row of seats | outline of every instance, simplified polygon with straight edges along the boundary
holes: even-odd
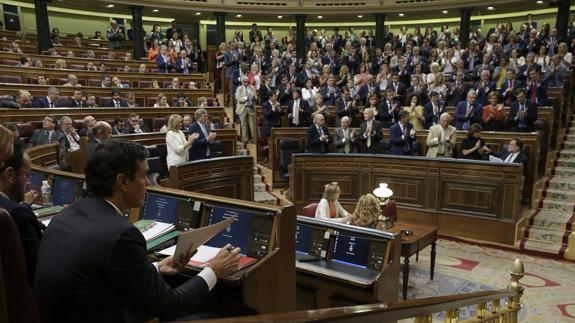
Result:
[[[19,76],[13,75],[0,75],[0,83],[25,84],[37,84],[37,79],[29,78],[23,80],[23,78]],[[147,81],[141,80],[133,83],[127,81],[121,81],[127,87],[133,87],[132,85],[137,88],[148,88],[152,87],[153,81]],[[83,86],[101,87],[101,79],[87,79],[89,80],[77,79],[78,83]],[[55,79],[50,79],[50,85],[64,85],[69,82],[67,78],[59,78]],[[172,80],[165,80],[163,81],[158,81],[158,85],[162,88],[169,88],[172,83]],[[181,87],[183,89],[188,89],[190,83],[184,80]],[[202,84],[194,81],[196,88],[201,88]]]

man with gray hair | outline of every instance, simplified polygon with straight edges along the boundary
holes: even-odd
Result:
[[[104,121],[97,121],[91,131],[92,135],[91,139],[88,143],[86,155],[86,160],[90,159],[91,154],[92,154],[97,146],[101,143],[107,141],[111,138],[112,134],[112,128],[110,124]]]
[[[357,138],[357,134],[355,134],[350,127],[351,123],[351,119],[347,116],[343,116],[340,121],[341,127],[336,128],[335,135],[335,147],[337,153],[350,153],[355,152],[356,148]]]
[[[194,141],[190,150],[189,160],[191,161],[195,160],[206,159],[211,157],[210,146],[216,139],[217,133],[210,130],[209,121],[209,117],[206,109],[198,108],[195,112],[194,117],[196,121],[191,125],[188,131],[188,135],[192,135],[194,133],[198,133],[199,137]]]
[[[251,140],[254,144],[256,140],[255,115],[255,110],[254,103],[257,97],[256,91],[248,84],[248,78],[245,76],[241,76],[241,86],[238,87],[235,93],[235,98],[237,103],[235,111],[238,116],[240,121],[242,140],[245,144]]]
[[[477,95],[474,90],[470,90],[467,94],[465,101],[460,101],[456,107],[455,114],[456,128],[459,130],[468,130],[470,125],[474,123],[482,123],[482,108],[476,101]]]
[[[121,47],[121,43],[124,39],[124,34],[121,28],[119,28],[117,23],[115,19],[110,22],[111,28],[107,30],[108,45],[108,49],[120,49]]]
[[[171,58],[168,54],[166,45],[161,45],[160,49],[160,53],[156,58],[156,64],[158,68],[159,73],[163,73],[165,74],[170,73],[170,70],[174,68],[174,63]]]
[[[41,97],[36,100],[34,106],[37,108],[53,108],[57,107],[56,105],[56,101],[59,97],[59,91],[56,87],[52,86],[50,87],[49,87],[47,91],[47,95],[45,97]]]
[[[451,117],[449,113],[445,112],[440,115],[439,124],[435,125],[430,128],[426,142],[428,149],[426,156],[429,157],[444,157],[449,158],[453,157],[453,150],[456,145],[456,128],[450,125]]]
[[[308,128],[306,138],[306,152],[311,153],[324,154],[328,152],[328,146],[332,139],[329,134],[329,130],[327,126],[325,126],[325,118],[323,114],[316,114],[313,119],[313,124]]]

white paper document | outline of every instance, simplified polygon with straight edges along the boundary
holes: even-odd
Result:
[[[204,244],[217,234],[232,224],[236,217],[231,217],[227,219],[212,225],[196,229],[190,229],[189,231],[180,233],[174,254],[174,258],[178,259],[189,250],[194,250],[198,248]]]
[[[205,263],[214,258],[221,249],[221,248],[212,247],[210,246],[203,245],[198,248],[196,254],[189,261],[192,262]],[[170,256],[174,256],[176,249],[176,245],[157,252],[159,255]]]
[[[503,162],[503,160],[499,158],[492,155],[489,155],[489,161],[494,162]]]
[[[164,234],[174,230],[174,226],[175,225],[166,223],[160,222],[154,222],[156,223],[152,226],[143,231],[142,233],[146,241],[148,242]]]

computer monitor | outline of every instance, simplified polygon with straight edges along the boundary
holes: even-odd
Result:
[[[267,255],[269,251],[272,233],[273,221],[273,215],[269,213],[253,212],[255,211],[208,205],[210,206],[206,206],[207,214],[207,225],[211,225],[235,216],[236,218],[231,225],[208,241],[206,245],[219,248],[223,247],[228,243],[241,249],[241,254],[260,259]]]
[[[52,201],[54,205],[59,206],[70,205],[82,196],[83,180],[74,179],[60,176],[54,176],[53,182],[52,193]]]
[[[336,231],[334,234],[334,239],[332,248],[331,259],[338,262],[358,267],[371,269],[379,271],[388,260],[389,250],[388,241],[384,239],[374,239],[363,236],[350,231]]]
[[[176,228],[179,229],[197,228],[199,223],[199,209],[195,210],[195,202],[187,199],[161,194],[148,192],[146,198],[144,206],[142,210],[141,219],[152,220],[165,223],[175,224]]]
[[[296,253],[298,253],[318,257],[325,257],[326,253],[327,243],[330,235],[326,235],[327,231],[325,228],[321,228],[306,224],[298,223],[296,226],[296,234],[295,238],[296,242]]]

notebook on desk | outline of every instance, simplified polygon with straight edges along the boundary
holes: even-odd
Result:
[[[217,254],[222,248],[219,248],[203,245],[198,248],[196,253],[190,260],[186,266],[201,268],[205,267]],[[241,255],[237,269],[238,271],[256,262],[257,259]],[[177,247],[175,245],[166,249],[165,249],[158,252],[159,255],[169,256],[173,256]]]

